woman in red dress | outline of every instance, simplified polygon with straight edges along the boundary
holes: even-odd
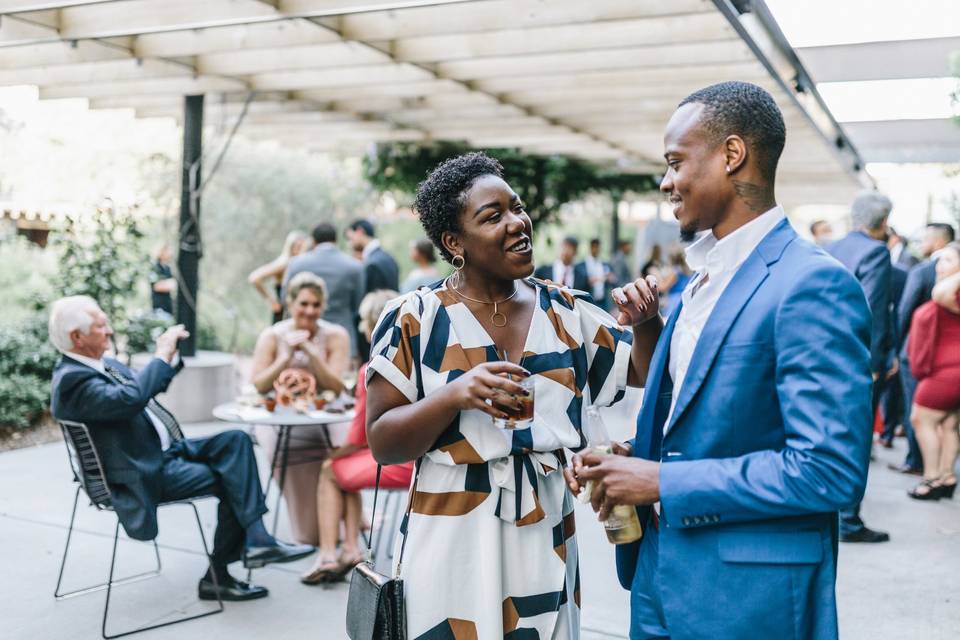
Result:
[[[960,243],[954,242],[943,249],[936,263],[937,281],[932,293],[932,300],[918,308],[913,317],[908,346],[908,356],[912,370],[918,381],[911,417],[923,458],[923,481],[907,494],[918,500],[936,500],[953,497],[957,483],[955,469],[960,443],[957,424],[960,417]]]
[[[358,373],[355,397],[355,414],[344,445],[331,452],[322,469],[317,491],[317,509],[319,520],[320,552],[313,567],[300,578],[304,584],[315,584],[340,580],[352,568],[363,560],[363,553],[358,544],[362,515],[361,489],[375,487],[377,464],[368,447],[365,430],[366,412],[366,395],[365,374],[367,365],[363,365]],[[372,332],[386,304],[398,295],[396,291],[380,290],[366,295],[359,308],[360,328],[372,344]],[[409,487],[414,462],[388,466],[382,468],[380,489],[404,489]],[[340,526],[342,520],[344,527],[344,538],[340,541]],[[341,541],[339,558],[337,554],[337,543]]]

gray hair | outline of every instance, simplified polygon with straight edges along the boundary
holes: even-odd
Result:
[[[74,347],[70,334],[74,331],[78,330],[85,334],[89,332],[94,319],[92,313],[99,310],[99,305],[92,297],[84,295],[77,295],[59,299],[52,304],[48,328],[50,340],[57,349],[62,352],[70,352]]]
[[[854,229],[865,228],[871,230],[879,229],[888,218],[893,207],[891,200],[886,196],[877,191],[867,190],[857,195],[851,207],[851,216]]]
[[[358,314],[360,318],[358,328],[363,334],[372,333],[376,326],[378,320],[384,309],[390,301],[400,295],[396,291],[385,289],[380,289],[367,294],[362,300],[359,306]]]

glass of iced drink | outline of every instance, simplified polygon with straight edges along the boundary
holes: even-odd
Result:
[[[529,377],[514,381],[527,391],[527,395],[510,396],[511,404],[518,403],[519,407],[496,404],[497,408],[507,414],[507,418],[494,418],[494,426],[510,430],[529,428],[533,420],[535,391],[534,376]]]

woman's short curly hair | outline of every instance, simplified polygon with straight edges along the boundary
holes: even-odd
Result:
[[[503,168],[497,160],[481,152],[472,152],[445,161],[436,167],[418,187],[414,203],[414,208],[427,235],[448,262],[452,260],[452,256],[442,244],[442,236],[444,232],[460,232],[460,216],[465,205],[466,193],[478,178],[489,174],[503,178]]]

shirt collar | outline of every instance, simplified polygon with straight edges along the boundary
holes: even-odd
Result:
[[[368,258],[371,254],[381,246],[379,240],[373,238],[364,248],[362,254],[364,259]]]
[[[713,275],[734,270],[740,266],[771,230],[785,218],[785,213],[780,205],[777,205],[718,241],[712,231],[706,231],[699,234],[697,238],[684,252],[688,266],[695,272],[706,272]]]
[[[64,351],[63,354],[80,363],[96,370],[101,373],[106,373],[105,365],[103,359],[94,359],[83,355],[68,351]]]

